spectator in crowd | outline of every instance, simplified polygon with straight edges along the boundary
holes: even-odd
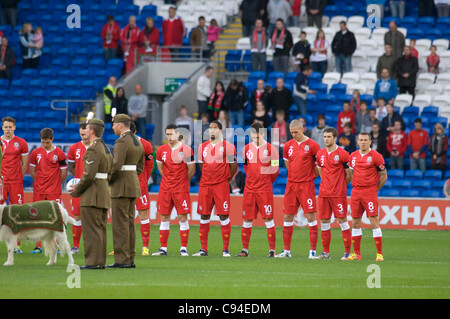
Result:
[[[323,30],[319,29],[315,39],[311,46],[311,51],[312,53],[310,59],[312,66],[313,70],[322,74],[322,77],[327,70],[328,63],[327,62],[328,59],[327,50],[329,46],[329,42],[325,38],[325,34]]]
[[[190,38],[190,44],[193,52],[201,53],[200,60],[209,60],[210,56],[210,51],[209,46],[207,42],[207,32],[206,21],[204,16],[200,16],[198,19],[199,24],[194,28],[192,30]]]
[[[309,60],[311,53],[311,45],[306,38],[307,34],[303,31],[301,31],[300,36],[300,41],[294,44],[293,50],[292,51],[292,55],[295,59],[294,63],[297,67],[297,71],[301,71],[300,72],[304,70],[305,66],[309,65]]]
[[[395,17],[399,17],[400,20],[402,20],[405,15],[405,1],[403,0],[402,1],[396,0],[389,0],[390,4],[391,16]]]
[[[106,63],[111,59],[117,58],[117,53],[119,45],[119,42],[121,34],[121,30],[119,25],[114,19],[113,15],[109,14],[107,17],[107,23],[102,27],[101,34],[101,38],[103,39],[103,43],[104,55]]]
[[[349,102],[344,102],[342,111],[338,114],[337,121],[337,130],[338,136],[344,133],[344,127],[346,123],[350,123],[351,130],[351,134],[355,134],[355,113],[351,110]]]
[[[370,132],[371,130],[371,138],[372,142],[371,144],[371,148],[379,153],[385,158],[388,156],[386,146],[387,148],[387,135],[380,130],[380,126],[379,123],[373,123]]]
[[[352,131],[353,128],[350,122],[346,122],[343,127],[343,132],[337,136],[337,145],[345,150],[350,154],[356,151],[356,138]]]
[[[381,56],[379,57],[377,62],[376,69],[377,78],[379,79],[381,78],[381,74],[383,69],[387,69],[389,73],[389,75],[394,76],[395,76],[394,68],[395,62],[397,58],[392,54],[392,48],[390,44],[386,44],[384,45],[385,53]]]
[[[207,113],[202,113],[200,117],[202,124],[202,139],[204,140],[208,140],[209,138],[209,132],[208,132],[210,120],[209,119],[209,114]]]
[[[112,118],[111,114],[112,106],[114,100],[117,92],[116,87],[116,78],[113,76],[111,76],[108,81],[108,82],[107,86],[103,88],[103,92],[104,114],[104,121],[105,123],[112,122]]]
[[[253,27],[255,24],[256,20],[261,18],[262,14],[265,9],[263,1],[257,0],[243,0],[241,3],[239,8],[241,12],[242,32],[243,37],[250,37],[252,32]]]
[[[434,0],[434,3],[436,7],[437,15],[438,18],[443,17],[449,17],[450,9],[450,1],[448,0]]]
[[[252,112],[254,112],[256,108],[256,104],[258,101],[262,101],[266,107],[267,112],[270,112],[269,103],[270,94],[266,88],[265,83],[263,79],[258,79],[256,88],[252,93],[251,91],[250,103],[251,101]]]
[[[360,92],[358,89],[354,89],[352,93],[352,98],[350,101],[350,108],[355,114],[359,112],[360,111],[361,101],[360,96]]]
[[[290,132],[288,123],[285,119],[285,113],[283,109],[278,109],[275,113],[275,122],[271,126],[271,131],[272,137],[271,144],[276,147],[281,148],[279,153],[282,157],[282,150],[286,142],[293,138]]]
[[[238,82],[236,79],[232,79],[226,91],[223,102],[223,107],[228,110],[228,115],[230,119],[231,125],[237,125],[243,129],[245,125],[245,110],[248,104],[248,99],[249,97],[247,89],[242,82]]]
[[[401,123],[401,130],[405,131],[405,125],[404,121],[402,117],[399,113],[395,112],[394,111],[394,106],[390,103],[386,105],[386,109],[387,113],[386,115],[381,121],[380,129],[387,134],[391,133],[394,129],[394,125],[397,120]]]
[[[148,97],[142,93],[142,86],[138,84],[135,87],[135,94],[129,97],[128,106],[128,114],[133,122],[136,124],[136,128],[139,136],[145,139],[146,137],[146,120],[148,104]]]
[[[440,123],[436,123],[434,126],[434,133],[431,137],[429,143],[429,147],[431,158],[431,169],[436,169],[444,171],[446,170],[446,160],[449,142],[448,138],[444,133],[444,126]]]
[[[214,68],[211,66],[207,66],[203,75],[200,76],[197,81],[197,96],[198,110],[198,114],[202,114],[207,112],[208,100],[212,92],[211,87],[211,79],[214,73]]]
[[[120,37],[122,50],[123,52],[123,56],[125,63],[125,72],[127,73],[131,71],[136,65],[137,59],[139,40],[140,29],[136,24],[136,18],[133,14],[129,18],[129,23],[122,29]]]
[[[340,25],[340,29],[335,35],[332,41],[331,45],[332,51],[335,56],[335,60],[337,72],[342,74],[346,72],[352,72],[352,66],[351,59],[353,54],[356,49],[356,40],[353,32],[349,31],[346,25],[346,21],[341,21],[339,25]]]
[[[176,10],[174,6],[171,6],[168,11],[168,18],[165,18],[162,23],[163,45],[166,46],[171,47],[170,50],[172,55],[172,59],[176,58],[180,51],[180,47],[182,46],[182,41],[186,31],[185,30],[184,24],[181,18],[176,15]]]
[[[288,22],[288,26],[291,27],[297,27],[299,26],[299,22],[301,10],[301,6],[302,0],[291,0],[290,2],[291,6],[291,10],[292,14],[289,19]]]
[[[381,126],[381,122],[377,119],[376,113],[377,115],[377,110],[374,108],[372,107],[368,109],[369,113],[369,116],[370,126],[368,127],[372,127],[376,122],[379,126]]]
[[[384,40],[384,44],[390,44],[392,49],[392,54],[397,58],[401,57],[403,52],[403,48],[405,47],[405,37],[402,32],[398,31],[396,23],[392,20],[389,24],[389,31],[385,33]]]
[[[284,22],[287,22],[292,13],[291,8],[288,1],[284,0],[270,0],[267,5],[267,10],[269,22],[268,32],[271,36],[276,28],[277,20],[282,20],[284,26]]]
[[[408,93],[414,97],[415,93],[416,79],[419,68],[417,58],[412,57],[410,53],[410,47],[405,45],[404,51],[404,55],[398,59],[395,64],[396,76],[398,82],[399,94]]]
[[[300,118],[299,116],[299,121],[302,123],[304,130],[303,134],[308,137],[311,138],[311,133],[312,133],[310,129],[308,129],[307,125],[306,118],[301,116]]]
[[[33,42],[33,37],[34,35],[32,25],[31,23],[24,23],[20,32],[19,33],[20,44],[22,56],[23,69],[30,69],[28,68],[36,69],[38,65],[39,56],[34,56],[35,50],[35,45]]]
[[[276,88],[273,89],[270,98],[270,107],[272,110],[272,112],[276,112],[276,110],[281,109],[285,112],[285,120],[289,120],[289,112],[290,108],[294,102],[294,99],[291,91],[284,86],[284,81],[281,77],[276,80]]]
[[[157,48],[159,43],[160,35],[158,28],[154,26],[154,21],[153,17],[146,17],[146,26],[141,29],[139,36],[139,49],[140,61],[145,55],[145,60],[149,61],[153,61],[157,54]]]
[[[434,45],[433,44],[430,48],[430,55],[427,57],[426,62],[428,68],[428,72],[430,73],[439,74],[439,70],[440,58],[436,51],[437,51],[437,47]]]
[[[325,128],[329,127],[329,126],[325,124],[325,117],[323,114],[319,114],[317,118],[317,126],[314,127],[311,132],[311,138],[317,143],[318,143],[321,149],[325,147],[324,141],[323,138],[323,132]]]
[[[207,110],[207,114],[209,115],[209,120],[212,121],[217,119],[219,113],[222,108],[222,104],[225,93],[225,89],[223,84],[221,81],[217,81],[214,89],[209,98]]]
[[[307,23],[310,27],[315,25],[318,29],[322,29],[322,21],[323,11],[328,2],[325,0],[306,0],[305,3],[306,12],[307,18]]]
[[[18,4],[21,0],[0,0],[1,8],[0,12],[1,16],[1,20],[0,21],[2,25],[10,25],[14,28],[17,24]]]
[[[222,28],[218,26],[217,20],[213,18],[212,20],[211,18],[210,24],[207,29],[207,42],[210,50],[210,54],[211,56],[214,54],[215,50],[215,42],[217,41]]]
[[[128,100],[127,100],[125,95],[125,91],[123,87],[119,87],[116,91],[116,94],[113,101],[112,107],[116,109],[116,114],[128,114]]]
[[[372,127],[372,123],[370,120],[368,108],[367,104],[364,100],[363,102],[362,100],[360,110],[356,113],[355,118],[355,133],[358,134],[363,131],[365,131],[370,132]]]
[[[250,36],[251,54],[251,62],[253,71],[261,71],[266,72],[267,67],[266,56],[266,50],[268,42],[267,34],[266,33],[266,29],[264,28],[262,19],[258,18],[255,22],[255,27],[252,32]]]
[[[377,102],[379,98],[383,98],[385,102],[389,103],[393,103],[398,93],[397,83],[390,77],[389,69],[385,68],[381,70],[381,78],[375,83],[374,90],[373,98],[374,102],[374,106],[377,106]]]
[[[223,130],[223,133],[225,137],[225,129],[227,128],[231,128],[232,126],[231,122],[229,118],[228,113],[226,110],[222,109],[219,113],[218,118],[217,120],[221,122]]]
[[[429,16],[433,16],[434,14],[434,1],[432,0],[418,0],[418,5],[419,9],[418,14],[419,12],[419,17]]]
[[[416,48],[415,49],[416,41],[415,39],[410,39],[409,45],[410,47],[411,56],[412,56],[418,59],[419,58],[419,54]]]
[[[410,154],[410,170],[419,169],[425,172],[426,170],[426,153],[428,146],[428,132],[422,128],[422,119],[418,118],[414,120],[414,129],[409,132],[408,137],[408,150]]]
[[[380,122],[380,126],[381,124],[381,122],[386,115],[387,115],[386,102],[384,98],[383,97],[379,97],[377,101],[376,113],[376,117]]]
[[[192,139],[194,135],[194,122],[192,118],[188,114],[188,110],[186,106],[183,104],[180,108],[179,112],[179,116],[175,119],[175,125],[177,125],[177,127],[186,129],[189,133],[189,136],[183,136],[183,141],[185,144],[190,146],[192,143]]]
[[[265,106],[263,102],[259,100],[256,104],[256,108],[254,112],[252,112],[252,115],[250,121],[250,125],[256,122],[260,123],[265,127],[263,128],[268,128],[270,125],[271,121]]]
[[[294,103],[296,104],[298,113],[300,115],[306,115],[307,111],[306,98],[307,94],[316,94],[317,92],[309,89],[308,77],[312,74],[312,68],[307,64],[302,71],[298,72],[295,80],[294,87]]]
[[[42,50],[44,43],[43,31],[41,27],[36,27],[36,29],[34,31],[32,42],[33,42],[32,53],[33,58],[37,59],[38,62],[39,60],[39,58],[42,54]]]
[[[280,71],[286,73],[288,72],[289,60],[290,55],[290,51],[293,46],[293,41],[291,32],[285,27],[282,19],[278,19],[276,22],[276,27],[274,31],[271,36],[272,44],[272,49],[274,50],[273,59],[272,64],[273,62],[274,71]]]
[[[3,79],[8,79],[11,83],[12,73],[12,69],[15,59],[15,57],[13,49],[9,46],[8,45],[8,39],[5,35],[1,38],[0,55],[0,78]]]
[[[405,153],[407,149],[408,141],[408,137],[406,133],[401,129],[401,121],[395,121],[394,126],[394,130],[388,135],[387,140],[387,145],[386,149],[390,157],[390,165],[391,169],[403,169],[404,157]]]

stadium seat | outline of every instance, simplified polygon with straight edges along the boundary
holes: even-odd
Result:
[[[422,17],[419,17],[417,25],[421,27],[421,28],[425,30],[426,29],[430,29],[434,27],[435,23],[435,18],[430,16],[426,16]]]
[[[445,195],[444,196],[443,191],[431,190],[427,190],[422,193],[422,197],[438,198],[442,198],[446,196]]]
[[[446,126],[447,128],[448,123],[448,119],[447,117],[439,116],[437,117],[430,118],[429,122],[429,126],[432,127],[437,123],[441,123],[445,129]]]
[[[403,170],[399,169],[390,169],[392,170],[388,170],[388,179],[396,180],[401,179],[405,178],[404,177],[405,172]]]
[[[439,113],[439,107],[435,106],[428,106],[424,107],[421,113],[421,117],[425,117],[430,118],[438,117]]]
[[[436,19],[435,29],[436,28],[442,31],[442,32],[450,28],[450,17],[440,17]]]
[[[426,86],[423,91],[424,94],[429,95],[433,97],[434,96],[440,95],[443,91],[443,87],[441,84],[435,83],[433,83]]]
[[[411,190],[401,190],[400,192],[400,196],[403,197],[418,197],[420,196],[420,192],[417,190],[409,189]]]
[[[309,76],[308,81],[310,85],[316,83],[320,83],[322,79],[322,74],[319,72],[311,72],[313,73]]]
[[[427,180],[415,180],[417,181],[413,181],[411,185],[411,189],[415,189],[423,193],[423,192],[431,189],[431,182]]]
[[[404,108],[403,109],[401,113],[403,117],[404,116],[418,117],[420,112],[420,108],[416,106],[408,106]]]
[[[396,197],[400,196],[400,191],[395,189],[386,189],[382,188],[379,192],[379,195],[382,197]]]
[[[411,181],[403,179],[404,180],[394,180],[392,186],[394,189],[405,190],[409,190],[411,187]]]
[[[419,39],[423,38],[425,34],[423,30],[420,28],[411,28],[413,29],[408,29],[408,34],[409,38],[418,39]]]
[[[438,181],[442,180],[443,174],[444,173],[440,170],[427,170],[424,174],[424,180],[434,181]]]
[[[397,106],[398,106],[402,109],[412,104],[413,99],[412,95],[406,94],[398,94],[395,99],[394,101],[394,105]]]
[[[344,84],[348,85],[357,83],[358,82],[360,77],[358,73],[354,72],[347,72],[343,74],[341,79],[341,83]]]
[[[417,25],[417,18],[412,16],[404,16],[400,23],[400,26],[409,30],[415,28]]]
[[[406,180],[413,181],[422,180],[424,175],[422,171],[418,169],[414,169],[416,170],[410,170],[406,171],[404,177]]]
[[[450,107],[450,96],[446,94],[440,94],[442,95],[437,95],[433,97],[432,105],[438,108],[439,109],[445,109],[449,107]]]
[[[415,96],[413,102],[413,106],[416,106],[420,108],[421,111],[424,107],[432,105],[431,104],[431,96],[424,94],[419,94]]]
[[[442,37],[442,33],[440,29],[436,28],[432,28],[430,29],[426,29],[425,36],[427,38],[433,41]]]
[[[445,184],[446,180],[441,180],[439,181],[431,181],[430,180],[431,184],[430,190],[438,191],[442,192]]]

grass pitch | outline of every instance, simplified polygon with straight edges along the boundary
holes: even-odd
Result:
[[[246,258],[225,258],[221,256],[222,242],[219,226],[211,226],[208,257],[179,257],[179,227],[172,224],[169,240],[169,256],[141,256],[141,236],[137,224],[136,269],[121,269],[87,270],[79,272],[80,288],[68,288],[67,281],[76,272],[67,272],[67,258],[58,257],[57,265],[46,267],[47,259],[44,254],[36,255],[28,254],[35,247],[33,242],[22,242],[23,255],[15,255],[15,265],[11,267],[0,267],[0,298],[39,299],[54,298],[149,299],[297,299],[306,298],[323,299],[370,299],[374,298],[391,299],[448,299],[450,295],[450,232],[434,231],[383,230],[383,244],[384,262],[375,262],[376,252],[371,229],[363,229],[362,252],[363,261],[341,261],[343,246],[340,229],[332,229],[331,260],[311,260],[307,259],[309,248],[309,237],[307,228],[295,228],[291,247],[292,259],[267,258],[268,248],[265,228],[254,226],[250,244],[250,256]],[[241,251],[240,227],[232,227],[230,253],[234,256]],[[189,255],[197,252],[200,247],[198,236],[198,226],[190,226]],[[159,249],[159,231],[157,225],[152,225],[150,237],[150,254]],[[277,254],[283,249],[282,227],[277,227]],[[1,265],[7,259],[6,244],[0,243],[0,259]],[[108,225],[108,253],[112,248],[111,225]],[[84,255],[74,255],[76,265],[84,265]],[[368,288],[368,282],[379,284],[380,288]],[[107,263],[113,263],[113,256],[107,256]],[[71,243],[71,230],[69,226],[68,237]],[[317,252],[321,252],[320,237]],[[379,282],[372,278],[378,274]]]

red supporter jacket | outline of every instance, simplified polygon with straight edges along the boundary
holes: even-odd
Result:
[[[395,147],[399,153],[398,155],[399,157],[403,157],[407,149],[408,143],[408,138],[406,133],[402,131],[400,132],[391,132],[388,137],[387,140],[387,150],[390,155],[394,149]]]
[[[185,31],[184,23],[180,17],[176,17],[172,20],[168,19],[164,19],[162,25],[163,41],[163,45],[168,46],[172,45],[181,46],[182,42]]]
[[[121,31],[120,27],[117,22],[114,22],[112,26],[110,27],[107,22],[103,27],[101,32],[101,36],[103,40],[103,47],[106,48],[118,48],[119,44],[120,37]],[[107,33],[111,32],[111,38],[109,42],[107,38]]]

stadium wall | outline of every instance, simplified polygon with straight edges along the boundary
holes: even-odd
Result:
[[[380,224],[383,229],[400,229],[423,230],[450,230],[450,201],[443,199],[399,198],[387,198],[379,197],[379,209]],[[233,226],[242,226],[242,214],[243,195],[231,195],[231,212],[230,219]],[[283,225],[283,196],[274,195],[274,219],[276,227]],[[160,218],[156,210],[158,193],[152,193],[149,195],[150,207],[150,219],[152,224],[160,224]],[[190,225],[198,225],[200,220],[200,216],[197,212],[197,194],[191,194],[191,198],[192,212],[190,216]],[[295,219],[295,225],[301,227],[306,226],[306,222],[301,209]],[[62,196],[63,205],[71,212],[71,198],[66,192]],[[32,192],[25,192],[25,203],[32,202]],[[220,225],[219,218],[213,214],[211,217],[212,224]],[[254,226],[264,226],[263,218],[259,218],[254,222]],[[362,221],[365,228],[370,228],[370,221],[364,216]],[[175,209],[171,216],[172,223],[177,225]],[[351,221],[350,210],[349,206],[348,217]],[[339,227],[336,221],[332,226]]]

